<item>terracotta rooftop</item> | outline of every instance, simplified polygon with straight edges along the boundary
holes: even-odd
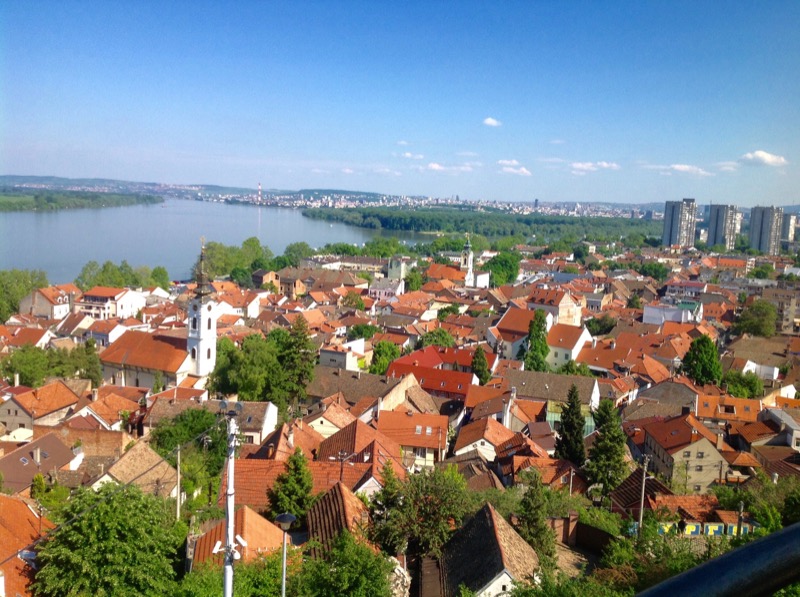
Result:
[[[65,409],[78,403],[79,398],[63,381],[56,381],[39,388],[15,396],[14,400],[30,414],[38,418]]]
[[[380,411],[376,429],[401,446],[416,447],[446,451],[448,443],[448,417],[443,415],[400,412],[390,411]]]
[[[234,516],[234,535],[243,537],[248,546],[239,545],[238,549],[243,561],[248,562],[257,558],[261,555],[282,548],[283,531],[273,523],[261,516],[252,509],[246,505],[238,508]],[[221,541],[224,546],[226,538],[226,521],[223,519],[197,540],[194,551],[193,566],[208,562],[221,567],[223,563],[223,553],[212,554],[213,549],[217,541]]]
[[[139,331],[126,331],[123,335],[104,350],[100,356],[102,362],[120,366],[122,365],[150,370],[166,371],[173,374],[177,373],[188,358],[186,347],[186,339],[171,337],[164,334],[155,335]]]
[[[107,470],[107,474],[121,484],[127,484],[131,483],[137,486],[145,493],[164,497],[170,495],[177,483],[177,471],[148,445],[143,440],[139,440],[126,452]]]
[[[343,530],[347,530],[359,541],[369,544],[364,534],[369,524],[369,511],[363,501],[341,482],[336,482],[327,492],[316,501],[307,514],[307,521],[309,533],[309,539],[319,543],[320,549],[312,548],[312,554],[319,556]]]
[[[514,433],[493,418],[485,418],[478,421],[472,422],[462,427],[459,432],[454,447],[454,451],[460,451],[461,449],[481,440],[485,440],[494,447],[498,446],[503,442],[513,437]]]

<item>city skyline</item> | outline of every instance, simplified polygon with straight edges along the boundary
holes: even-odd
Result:
[[[230,7],[208,3],[121,5],[89,2],[78,6],[53,3],[6,5],[0,11],[3,92],[0,96],[0,174],[96,177],[184,184],[213,184],[265,189],[340,188],[400,195],[458,196],[469,200],[644,203],[695,197],[698,204],[791,205],[798,201],[798,110],[791,100],[800,90],[795,73],[800,62],[800,42],[794,32],[800,5],[788,2],[722,8],[713,3],[547,5],[542,3],[377,4],[243,3]]]

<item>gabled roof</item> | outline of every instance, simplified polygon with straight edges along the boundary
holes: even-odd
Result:
[[[376,455],[370,448],[374,442],[389,456],[399,463],[401,456],[401,449],[398,443],[380,431],[363,423],[360,419],[356,419],[345,427],[324,440],[320,444],[317,457],[321,462],[330,458],[337,459],[342,452],[348,455],[355,454],[361,456],[353,458],[353,462],[360,462],[371,461]]]
[[[503,442],[513,437],[514,433],[492,418],[483,418],[483,419],[470,423],[462,427],[455,442],[454,451],[458,451],[478,441],[483,440],[495,447],[499,446]]]
[[[312,459],[317,452],[320,444],[324,439],[322,435],[300,419],[296,419],[290,424],[285,423],[281,425],[264,439],[261,445],[249,450],[246,456],[243,449],[242,457],[246,458],[263,459],[286,461],[294,452],[295,448],[300,448],[307,459]]]
[[[44,436],[5,454],[0,460],[0,472],[3,476],[3,486],[15,493],[19,493],[30,487],[36,474],[47,474],[68,465],[75,457],[71,449],[62,442],[55,433],[49,433]],[[39,460],[38,466],[36,461],[37,453]]]
[[[177,483],[177,473],[175,469],[143,441],[139,440],[112,465],[107,470],[108,475],[121,484],[127,484],[131,483],[137,486],[145,493],[162,497],[167,496],[172,492]]]
[[[30,595],[29,588],[36,571],[16,554],[20,551],[29,547],[40,537],[40,533],[45,534],[54,527],[53,523],[37,514],[35,509],[21,499],[0,494],[0,563],[0,574],[3,578],[5,594],[11,597],[17,595]]]
[[[100,286],[96,286],[85,292],[83,296],[83,300],[94,297],[98,298],[115,299],[119,299],[123,294],[127,292],[127,288],[121,288]]]
[[[479,592],[505,570],[515,581],[524,582],[534,574],[539,564],[539,558],[531,546],[487,503],[452,536],[445,546],[442,560],[443,592],[444,597],[458,596],[461,585],[472,591]]]
[[[312,549],[312,554],[318,556],[335,540],[342,531],[349,531],[358,541],[369,544],[366,538],[366,530],[369,525],[369,511],[363,501],[341,482],[337,482],[321,497],[316,501],[307,514],[307,521],[309,533],[309,539],[317,542],[320,546]]]
[[[234,516],[234,536],[240,536],[245,540],[246,545],[239,545],[238,549],[243,561],[251,561],[262,555],[281,548],[283,539],[283,531],[277,526],[260,515],[252,509],[245,505],[237,509]],[[213,565],[222,566],[224,555],[223,551],[213,554],[214,545],[220,540],[224,546],[226,539],[226,522],[224,518],[198,539],[194,549],[193,566],[207,562]]]
[[[344,370],[318,365],[314,368],[314,377],[305,390],[310,398],[324,398],[338,392],[342,393],[349,404],[355,404],[364,396],[383,397],[402,381],[401,378],[388,378],[383,376]]]
[[[667,452],[674,453],[691,444],[704,438],[716,447],[717,435],[702,424],[692,413],[674,417],[661,421],[652,422],[644,426],[645,432]],[[723,442],[723,451],[732,449]]]
[[[448,417],[443,415],[399,412],[393,411],[380,411],[377,423],[378,430],[402,446],[421,447],[437,450],[446,450],[448,443]]]
[[[571,350],[575,348],[584,333],[585,329],[583,326],[575,326],[559,323],[552,326],[547,336],[547,342],[548,346],[554,348],[567,349]]]
[[[101,353],[100,358],[103,363],[120,366],[128,366],[157,371],[162,371],[174,374],[178,372],[188,358],[186,347],[186,338],[178,338],[161,334],[157,335],[139,331],[132,331],[127,331]]]
[[[609,497],[619,508],[626,510],[634,508],[638,511],[641,498],[643,469],[638,467],[620,483],[617,488],[610,492]],[[645,496],[652,498],[657,494],[670,495],[673,493],[670,489],[654,476],[649,475],[645,481]]]
[[[33,390],[15,396],[14,400],[30,414],[37,418],[71,407],[78,403],[79,397],[63,382],[59,380]]]
[[[509,370],[505,372],[504,376],[510,387],[516,387],[518,396],[535,399],[562,402],[566,402],[569,390],[573,384],[577,387],[582,404],[589,404],[597,384],[596,379],[582,376],[568,375],[530,371]]]

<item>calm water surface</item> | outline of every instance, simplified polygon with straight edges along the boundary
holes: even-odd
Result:
[[[363,243],[380,234],[370,230],[304,218],[299,210],[183,200],[169,200],[162,204],[96,209],[62,210],[51,212],[22,212],[0,213],[0,269],[43,269],[52,284],[72,281],[88,261],[94,260],[102,264],[106,259],[118,263],[125,259],[134,267],[163,265],[173,279],[187,279],[199,252],[201,237],[229,245],[240,245],[244,239],[255,236],[278,256],[289,243],[304,241],[315,248],[334,242]],[[399,237],[411,244],[422,237],[407,233]]]

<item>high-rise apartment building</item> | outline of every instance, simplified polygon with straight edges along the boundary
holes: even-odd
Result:
[[[782,224],[781,239],[792,243],[795,239],[796,222],[797,216],[794,214],[784,214],[783,217]]]
[[[682,248],[686,248],[694,246],[696,223],[696,206],[694,198],[686,198],[681,201],[674,201],[666,202],[665,208],[664,223],[662,238],[662,245],[667,246],[678,246]]]
[[[707,243],[709,247],[717,245],[723,245],[727,251],[734,249],[735,241],[739,231],[740,219],[737,207],[732,205],[710,205],[708,224],[708,234]]]
[[[750,241],[750,247],[768,255],[777,255],[780,251],[780,241],[782,227],[783,211],[782,207],[766,207],[758,206],[751,209],[749,241]]]

